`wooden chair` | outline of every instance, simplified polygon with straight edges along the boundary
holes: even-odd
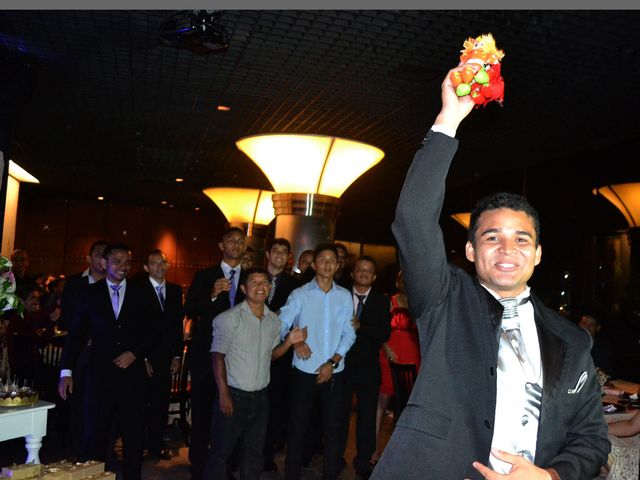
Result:
[[[54,401],[58,401],[57,388],[60,372],[61,360],[63,349],[63,343],[58,339],[53,339],[38,348],[40,356],[39,371],[37,375],[39,385],[40,397],[45,400]]]
[[[389,360],[390,369],[395,393],[393,405],[394,421],[396,423],[407,403],[417,376],[417,368],[415,364],[400,364]]]
[[[177,373],[172,375],[171,384],[169,415],[179,414],[179,424],[182,431],[185,444],[188,445],[190,436],[190,425],[188,420],[188,416],[190,412],[190,398],[191,384],[189,374],[190,342],[187,341],[183,350],[180,367]],[[174,404],[178,404],[178,409],[170,407]]]

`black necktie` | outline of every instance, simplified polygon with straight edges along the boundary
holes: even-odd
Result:
[[[364,300],[366,297],[366,295],[355,294],[358,299],[358,301],[355,314],[356,317],[359,321],[363,308],[364,304]]]
[[[235,270],[230,270],[229,280],[231,283],[229,294],[230,307],[235,305],[235,300],[237,288],[234,279],[236,272]]]

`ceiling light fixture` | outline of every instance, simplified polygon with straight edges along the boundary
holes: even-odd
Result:
[[[471,213],[469,212],[460,212],[452,214],[449,216],[466,229],[469,229],[470,223],[470,219]]]
[[[634,183],[626,183],[610,185],[606,185],[593,189],[592,193],[596,195],[600,194],[615,206],[622,214],[626,220],[628,225],[627,233],[630,249],[630,272],[632,280],[640,271],[640,182]]]
[[[18,181],[22,183],[34,183],[38,184],[40,183],[38,179],[12,160],[9,160],[9,175],[16,179]]]
[[[272,196],[274,192],[256,189],[223,187],[206,188],[202,191],[211,201],[215,203],[222,212],[229,224],[250,224],[267,225],[272,221],[275,216],[273,207]]]
[[[17,215],[18,208],[20,187],[21,183],[40,183],[38,179],[14,162],[9,160],[6,190],[3,194],[5,199],[3,228],[1,238],[1,254],[8,257],[14,249]],[[0,165],[4,165],[2,152],[0,150]]]
[[[344,138],[318,135],[278,134],[267,134],[244,137],[236,142],[237,147],[252,159],[266,175],[277,193],[309,193],[340,197],[353,182],[366,171],[381,161],[385,153],[375,146]]]
[[[229,226],[239,227],[246,232],[246,245],[251,247],[254,252],[256,264],[262,264],[264,256],[268,226],[275,216],[272,196],[275,192],[257,189],[225,187],[204,188],[203,192],[219,208],[227,220]]]
[[[305,249],[313,249],[319,243],[333,241],[336,221],[339,211],[340,197],[349,186],[366,171],[381,161],[385,153],[375,146],[349,139],[331,136],[304,134],[265,134],[245,137],[236,142],[237,147],[253,160],[268,178],[277,193],[272,196],[276,215],[276,237],[283,237],[291,240],[294,259]]]

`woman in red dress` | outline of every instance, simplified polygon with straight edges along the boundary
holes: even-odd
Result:
[[[376,463],[380,454],[379,436],[383,419],[391,397],[394,393],[389,360],[398,363],[415,363],[418,371],[420,367],[420,353],[418,332],[416,324],[410,315],[401,272],[399,272],[396,281],[397,293],[391,297],[391,333],[388,342],[382,344],[382,348],[380,352],[380,361],[382,378],[379,395],[376,419],[376,433],[378,441],[378,447],[372,456],[371,463]]]

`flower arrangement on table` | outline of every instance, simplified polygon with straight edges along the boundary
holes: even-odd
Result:
[[[0,313],[15,309],[21,316],[24,310],[24,305],[15,292],[16,288],[15,278],[11,270],[12,264],[10,260],[4,256],[0,256]]]

